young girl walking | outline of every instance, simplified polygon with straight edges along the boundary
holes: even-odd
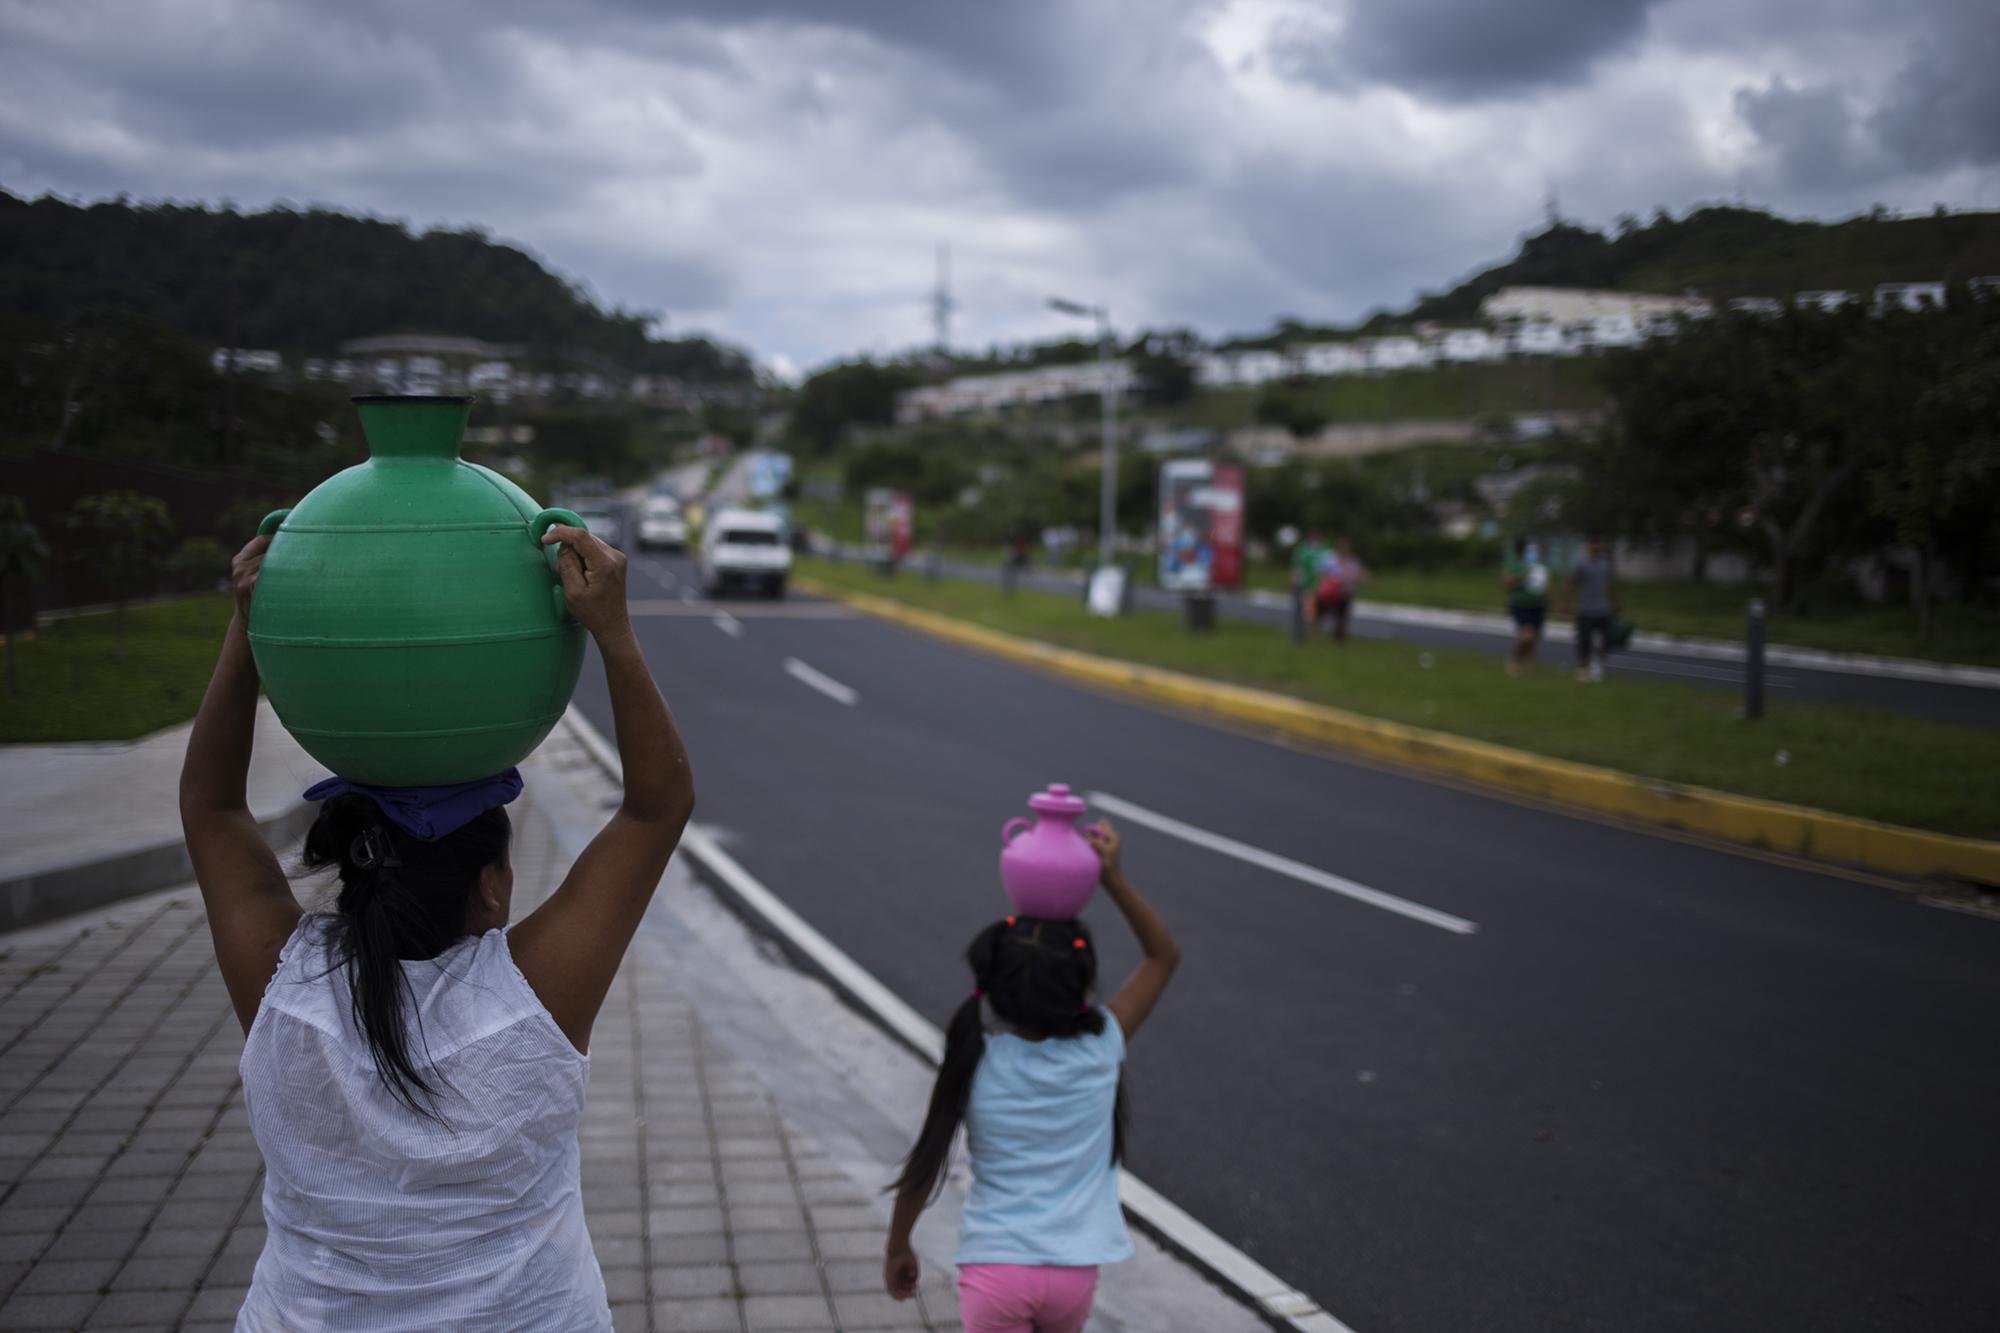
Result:
[[[1106,1006],[1095,1003],[1096,953],[1083,922],[1012,916],[984,928],[966,950],[975,986],[954,1015],[925,1122],[898,1181],[884,1269],[885,1287],[899,1301],[914,1295],[921,1271],[909,1239],[918,1216],[940,1191],[953,1139],[964,1122],[973,1179],[963,1212],[956,1258],[961,1316],[967,1333],[1078,1333],[1089,1316],[1100,1266],[1133,1253],[1118,1201],[1117,1170],[1125,1146],[1121,1071],[1126,1045],[1148,1017],[1177,967],[1180,951],[1162,921],[1122,874],[1119,837],[1107,821],[1083,830],[1101,860],[1101,885],[1135,934],[1145,957]]]

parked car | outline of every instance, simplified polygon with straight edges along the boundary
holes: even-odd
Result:
[[[679,501],[670,495],[656,493],[646,500],[640,512],[637,535],[637,545],[642,550],[658,547],[679,551],[685,549],[688,537],[688,525]]]
[[[792,553],[785,539],[784,524],[779,515],[727,507],[710,514],[700,549],[699,562],[702,585],[711,597],[736,586],[748,587],[773,598],[783,597],[792,562]]]

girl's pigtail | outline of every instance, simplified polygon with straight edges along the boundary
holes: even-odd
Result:
[[[975,1073],[985,1048],[980,995],[976,992],[965,999],[953,1015],[947,1031],[945,1054],[937,1075],[924,1125],[891,1190],[902,1195],[918,1195],[930,1203],[941,1192],[953,1139],[965,1115]]]

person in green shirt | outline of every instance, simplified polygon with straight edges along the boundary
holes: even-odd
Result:
[[[1317,532],[1310,532],[1293,548],[1291,577],[1294,594],[1302,599],[1305,624],[1309,627],[1317,623],[1316,588],[1319,576],[1319,567],[1326,548],[1322,536]]]
[[[1508,610],[1516,629],[1515,642],[1507,663],[1508,674],[1518,674],[1534,664],[1546,615],[1549,575],[1536,547],[1525,537],[1515,538],[1512,554],[1504,564],[1501,582],[1507,593]]]

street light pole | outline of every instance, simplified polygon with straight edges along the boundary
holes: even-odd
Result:
[[[1050,307],[1064,313],[1094,318],[1098,332],[1101,406],[1101,473],[1099,563],[1101,567],[1110,567],[1115,561],[1117,448],[1117,408],[1112,366],[1112,333],[1107,309],[1103,306],[1088,306],[1061,298],[1049,298]]]
[[[1099,334],[1099,357],[1101,376],[1101,435],[1100,564],[1109,568],[1115,561],[1117,448],[1117,397],[1112,378],[1112,337],[1107,311],[1101,306],[1095,310]]]

